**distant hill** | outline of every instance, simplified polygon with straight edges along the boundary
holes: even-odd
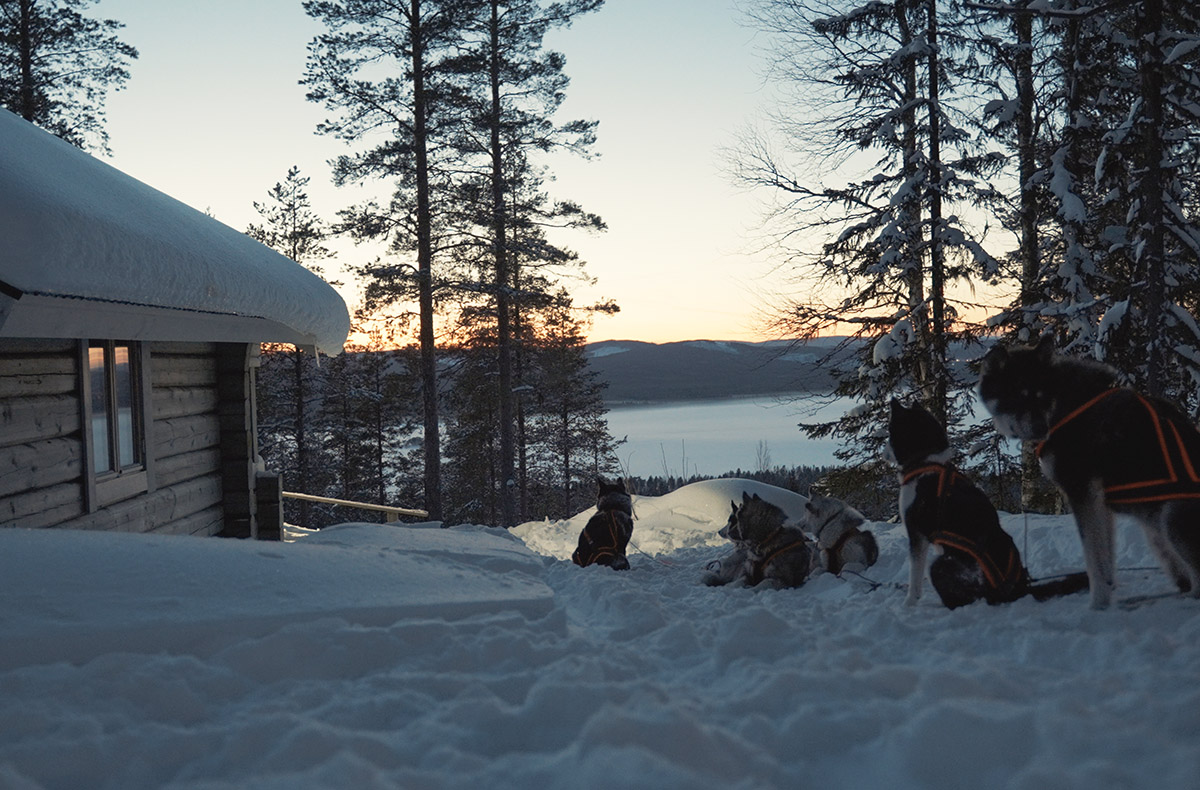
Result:
[[[604,341],[588,344],[586,350],[590,365],[608,384],[605,398],[610,403],[626,403],[706,399],[803,392],[830,392],[833,387],[832,370],[837,363],[848,359],[849,351],[839,352],[832,361],[827,359],[843,338],[820,338],[790,351],[786,342],[774,341],[756,343],[700,340],[658,344],[636,341]]]

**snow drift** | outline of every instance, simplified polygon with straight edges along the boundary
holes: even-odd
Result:
[[[5,634],[0,672],[0,788],[772,788],[1193,788],[1200,765],[1200,602],[1172,596],[1131,610],[1089,611],[1085,596],[946,611],[931,593],[916,608],[903,607],[906,551],[902,526],[874,523],[882,557],[865,579],[822,576],[793,591],[701,586],[702,565],[726,549],[716,534],[741,486],[795,505],[802,497],[724,479],[696,484],[659,499],[637,499],[632,570],[580,569],[567,561],[587,512],[567,521],[528,523],[508,533],[476,527],[437,529],[345,524],[288,544],[60,532],[0,531],[0,618]],[[1082,567],[1078,541],[1068,517],[1004,518],[1036,577]],[[1121,524],[1118,598],[1167,590],[1138,532]]]

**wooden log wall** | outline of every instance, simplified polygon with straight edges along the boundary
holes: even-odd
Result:
[[[0,526],[54,527],[215,535],[225,527],[225,492],[222,480],[222,427],[218,407],[217,345],[195,343],[150,344],[151,416],[146,422],[150,490],[88,513],[85,502],[78,349],[76,342],[0,339]]]

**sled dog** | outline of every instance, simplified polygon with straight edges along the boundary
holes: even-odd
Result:
[[[1056,354],[1051,336],[1044,336],[1036,346],[994,347],[983,359],[978,391],[998,430],[1005,435],[1039,442],[1038,453],[1043,473],[1062,491],[1074,514],[1086,562],[1092,609],[1110,605],[1115,582],[1114,511],[1129,514],[1139,522],[1162,566],[1180,590],[1200,598],[1200,433],[1174,404],[1146,396],[1119,385],[1116,370],[1101,363]]]
[[[751,496],[744,491],[742,505],[731,502],[732,513],[726,526],[720,533],[734,543],[735,551],[722,560],[715,572],[711,566],[705,582],[711,585],[725,584],[741,578],[748,587],[763,584],[776,588],[799,587],[806,581],[814,566],[816,557],[812,542],[799,528],[784,523],[788,519],[781,508],[763,499],[757,494]],[[739,553],[745,558],[738,564]]]
[[[813,494],[805,506],[805,514],[801,527],[815,538],[821,569],[837,575],[844,569],[861,572],[873,565],[878,559],[878,548],[874,535],[869,531],[862,529],[865,519],[858,511],[838,498]]]
[[[952,453],[944,428],[922,405],[907,407],[892,399],[890,406],[888,449],[892,459],[900,468],[899,510],[909,538],[910,572],[907,605],[915,605],[921,596],[929,544],[940,546],[942,553],[929,567],[929,577],[943,604],[952,609],[982,599],[993,605],[1012,601],[1030,593],[1039,600],[1080,590],[1087,584],[1083,574],[1075,574],[1058,581],[1032,584],[1012,538],[1001,528],[996,511],[984,493],[950,463]]]
[[[732,539],[729,533],[731,528],[736,522],[738,510],[736,503],[731,502],[731,513],[726,524],[718,533],[722,537],[730,540],[734,547],[729,553],[708,563],[703,578],[704,583],[709,586],[723,586],[738,580],[745,580],[749,569],[749,564],[747,548],[745,542]]]
[[[626,550],[633,531],[632,500],[626,489],[623,478],[619,478],[612,484],[598,477],[597,511],[588,521],[580,534],[577,548],[571,558],[575,564],[585,567],[594,563],[609,566],[615,570],[624,570],[630,567],[626,555]]]

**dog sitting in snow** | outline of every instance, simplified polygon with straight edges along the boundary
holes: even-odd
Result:
[[[762,584],[777,588],[798,587],[804,584],[814,567],[816,556],[812,541],[797,527],[785,523],[787,516],[781,508],[764,500],[757,494],[751,496],[744,491],[741,508],[731,501],[731,516],[720,534],[733,542],[736,549],[729,555],[717,562],[716,569],[711,563],[704,581],[711,586],[724,585],[741,578],[747,587]]]
[[[805,506],[805,515],[801,525],[803,530],[815,537],[820,566],[824,570],[839,576],[843,570],[862,572],[876,563],[879,555],[877,543],[873,534],[861,528],[866,521],[862,514],[839,499],[821,495],[812,495]]]
[[[633,531],[632,500],[626,489],[623,478],[619,478],[613,483],[609,483],[602,478],[598,478],[597,511],[588,521],[580,534],[577,548],[572,555],[572,561],[582,567],[594,564],[606,565],[616,570],[624,570],[630,567],[626,554],[627,547]]]
[[[984,493],[950,463],[952,454],[944,428],[923,406],[906,407],[893,399],[890,408],[888,454],[900,467],[901,487],[898,507],[910,541],[910,579],[906,605],[914,605],[921,597],[927,552],[930,544],[938,545],[943,552],[929,567],[930,580],[945,606],[952,609],[982,599],[991,604],[1010,602],[1030,593],[1039,600],[1082,590],[1086,582],[1083,574],[1070,574],[1061,580],[1032,584],[1012,538],[1001,528],[996,511]]]
[[[983,359],[978,391],[998,430],[1004,435],[1040,442],[1038,453],[1044,474],[1058,486],[1070,504],[1082,542],[1090,585],[1090,606],[1103,609],[1110,604],[1115,582],[1114,511],[1128,514],[1138,521],[1162,566],[1180,590],[1200,598],[1200,433],[1178,408],[1165,400],[1145,397],[1131,389],[1118,386],[1116,371],[1105,364],[1056,355],[1052,338],[1046,335],[1035,347],[994,347]]]

